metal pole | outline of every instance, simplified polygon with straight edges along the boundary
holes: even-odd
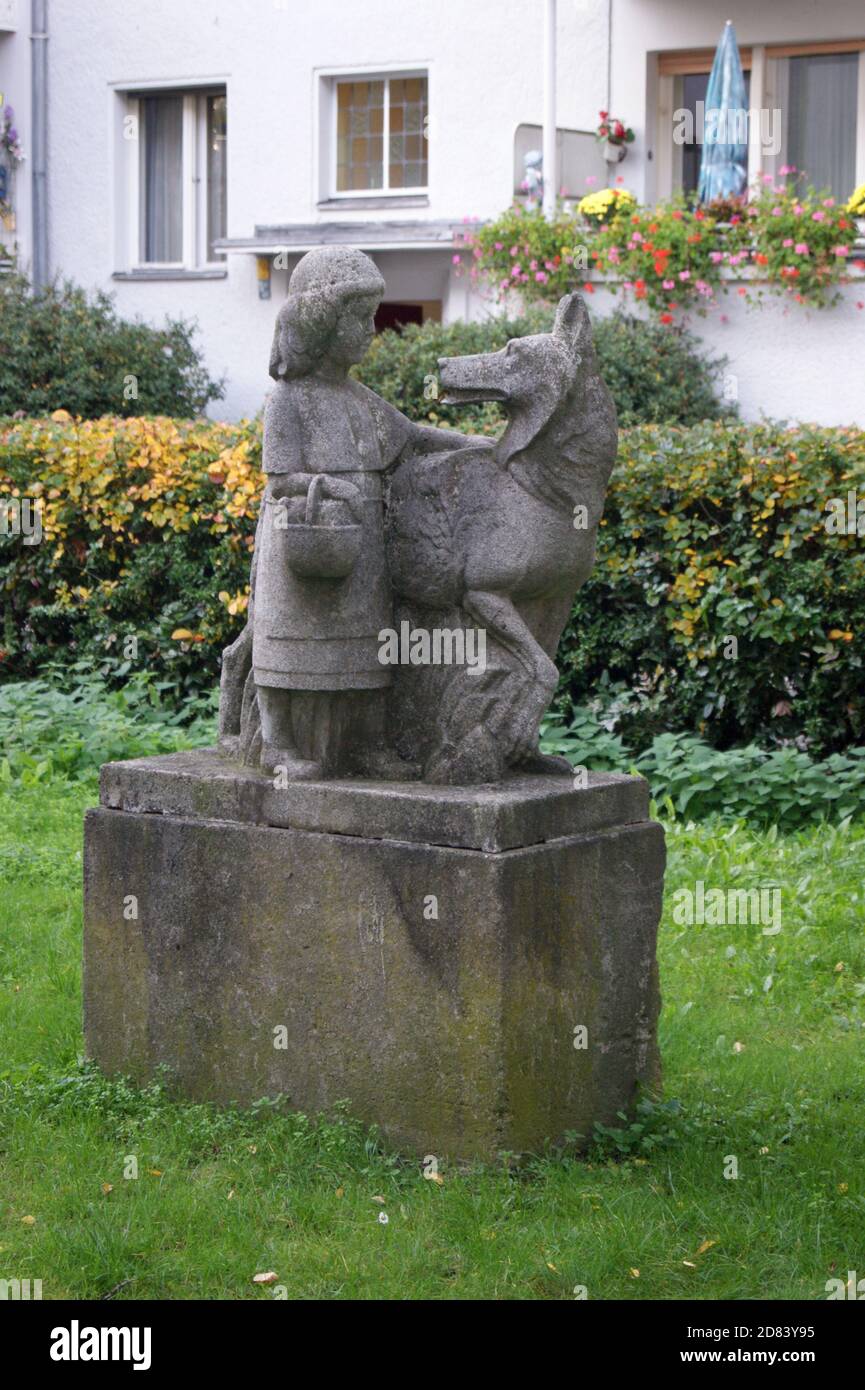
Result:
[[[543,135],[543,214],[549,221],[555,214],[558,183],[556,132],[556,0],[545,0],[544,41],[544,112]]]
[[[50,279],[48,252],[47,152],[47,0],[31,0],[32,154],[32,214],[33,222],[32,281],[35,291],[41,289]]]

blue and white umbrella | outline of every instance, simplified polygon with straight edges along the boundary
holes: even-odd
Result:
[[[727,21],[715,54],[707,89],[705,104],[705,128],[698,189],[699,202],[705,203],[717,198],[735,198],[745,193],[747,186],[747,101],[744,79],[735,31],[731,21]]]

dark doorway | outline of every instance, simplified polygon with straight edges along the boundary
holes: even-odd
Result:
[[[375,326],[376,332],[381,332],[387,329],[399,329],[406,324],[423,324],[423,306],[417,303],[413,304],[409,303],[385,302],[380,305],[375,317]]]

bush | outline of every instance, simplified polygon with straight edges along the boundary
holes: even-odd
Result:
[[[99,291],[89,298],[86,291],[65,281],[32,293],[25,277],[11,276],[0,279],[0,340],[4,344],[0,364],[0,415],[42,416],[60,408],[86,419],[114,415],[162,414],[184,418],[202,413],[208,403],[223,396],[223,385],[210,377],[193,342],[195,327],[182,319],[166,321],[164,329],[118,317],[111,296]]]
[[[705,355],[697,339],[685,329],[670,329],[619,313],[594,321],[593,330],[600,369],[615,401],[621,427],[664,421],[686,424],[733,414],[733,408],[720,403],[713,388],[724,362]],[[408,325],[400,332],[389,330],[377,337],[363,363],[353,370],[358,379],[404,411],[413,420],[493,434],[503,426],[504,414],[496,403],[449,407],[437,399],[437,358],[502,349],[510,339],[550,330],[554,312],[550,307],[535,306],[519,319],[494,318],[478,323]]]
[[[591,706],[573,710],[569,727],[557,715],[547,718],[541,736],[545,751],[566,756],[574,765],[597,771],[637,772],[648,780],[654,800],[671,814],[699,820],[712,815],[793,830],[813,821],[839,819],[865,812],[865,747],[852,748],[819,761],[792,747],[767,750],[752,744],[724,751],[715,749],[690,733],[664,733],[655,737],[650,746],[638,755],[628,750],[622,738],[606,729]]]
[[[86,662],[56,673],[54,680],[40,679],[0,686],[0,784],[27,786],[42,784],[54,777],[80,781],[95,777],[103,762],[167,753],[215,742],[215,693],[177,708],[164,700],[164,684],[147,672],[131,673],[122,689],[109,690],[93,673]]]
[[[865,550],[858,536],[826,532],[827,501],[846,497],[865,473],[865,433],[853,430],[706,423],[688,428],[646,425],[622,432],[592,575],[578,596],[559,651],[561,712],[593,702],[602,720],[638,754],[661,732],[700,734],[714,748],[752,742],[775,746],[793,741],[816,757],[862,742],[865,724],[861,636],[865,622]],[[249,566],[262,479],[259,424],[104,419],[80,424],[59,411],[54,419],[17,422],[0,431],[0,488],[42,501],[43,543],[26,546],[19,537],[0,538],[0,586],[5,607],[0,666],[7,680],[38,676],[46,662],[88,660],[96,672],[118,683],[140,668],[152,672],[169,698],[181,705],[218,684],[220,654],[244,622]]]
[[[559,652],[562,708],[597,700],[606,724],[640,750],[660,731],[696,731],[716,748],[752,741],[771,745],[793,740],[820,757],[862,740],[865,729],[862,635],[865,624],[865,553],[861,536],[829,533],[827,504],[865,481],[865,433],[855,429],[704,424],[688,429],[654,425],[624,432],[599,532],[597,561],[590,579],[578,595]]]
[[[233,425],[155,419],[72,421],[64,411],[47,420],[18,422],[0,431],[0,489],[40,500],[43,538],[39,545],[24,545],[19,537],[0,538],[0,580],[5,615],[0,660],[7,677],[24,678],[40,674],[47,662],[88,660],[95,673],[119,683],[137,669],[150,670],[178,707],[218,684],[220,653],[242,626],[261,482],[260,428],[247,422]]]

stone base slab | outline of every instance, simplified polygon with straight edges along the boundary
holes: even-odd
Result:
[[[106,1072],[144,1079],[164,1064],[185,1096],[241,1104],[282,1093],[294,1108],[316,1114],[344,1099],[359,1119],[379,1125],[390,1142],[418,1153],[465,1158],[531,1151],[572,1131],[584,1136],[632,1104],[638,1084],[658,1082],[656,1025],[659,1003],[655,950],[664,872],[664,832],[646,817],[646,785],[641,779],[599,776],[575,791],[568,777],[515,778],[497,787],[465,789],[331,781],[275,791],[270,780],[203,752],[105,766],[101,806],[87,813],[85,828],[85,1033],[88,1052]]]

